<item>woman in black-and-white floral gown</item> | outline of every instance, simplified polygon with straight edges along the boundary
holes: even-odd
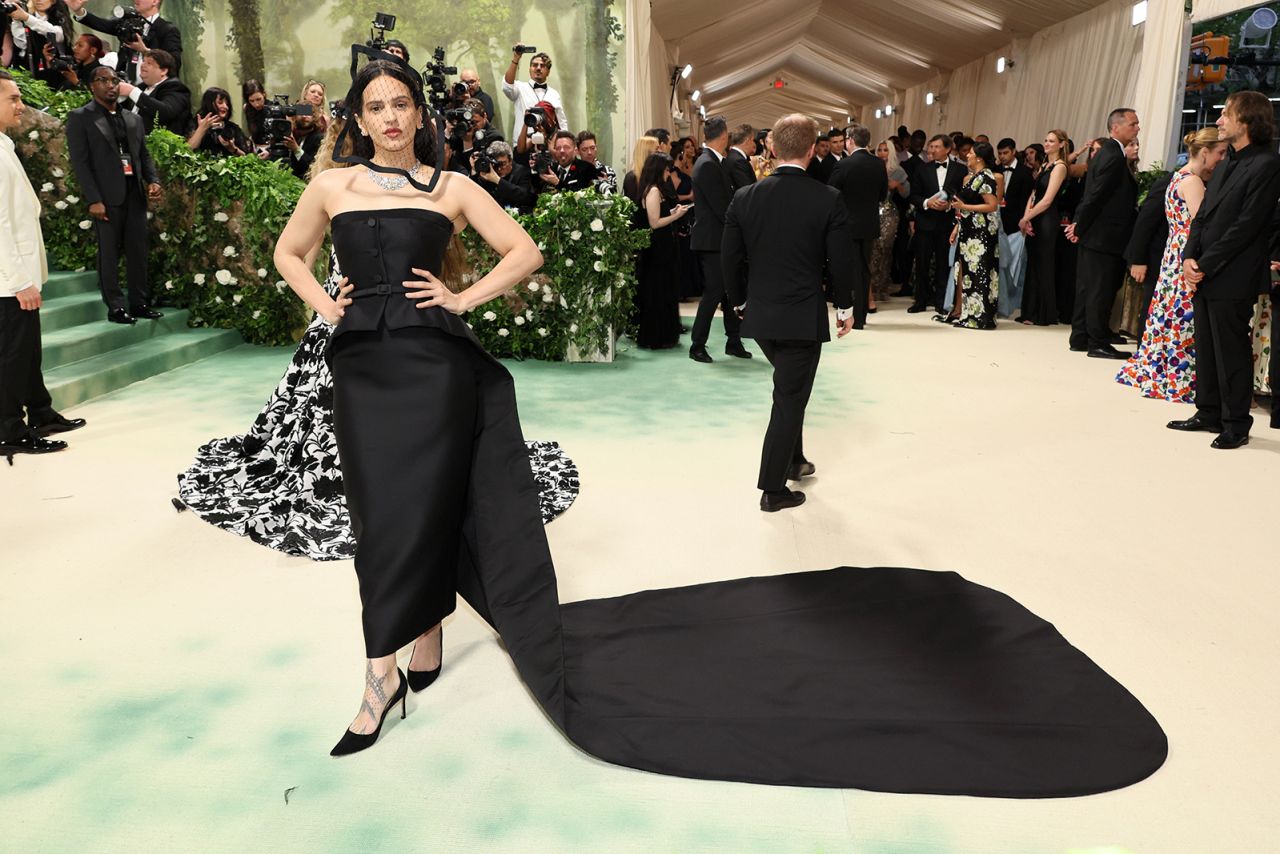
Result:
[[[332,377],[323,357],[333,328],[317,315],[303,335],[289,368],[246,434],[209,441],[198,450],[194,462],[178,478],[181,501],[205,521],[279,551],[316,560],[342,560],[354,557],[355,545],[344,495],[333,424]],[[576,466],[555,441],[527,441],[529,459],[540,493],[540,508],[544,522],[549,522],[571,506],[580,488]],[[341,273],[331,253],[330,274],[324,285],[331,295],[337,295]]]

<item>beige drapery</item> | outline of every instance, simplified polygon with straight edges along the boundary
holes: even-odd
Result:
[[[1259,5],[1259,0],[1195,0],[1191,18],[1194,23],[1233,13],[1237,11]]]
[[[635,139],[647,129],[670,125],[668,47],[652,22],[648,0],[628,0],[626,8],[625,50],[626,58],[625,141],[621,147],[625,159],[630,157],[631,146]]]

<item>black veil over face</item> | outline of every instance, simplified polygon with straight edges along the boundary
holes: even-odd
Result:
[[[334,146],[333,161],[362,165],[379,173],[402,176],[415,188],[426,193],[433,192],[445,167],[445,136],[444,117],[429,104],[425,96],[422,75],[397,56],[362,44],[352,44],[351,49],[351,67],[352,85],[344,101],[342,118],[348,119]],[[432,177],[424,184],[403,168],[383,166],[373,162],[373,145],[371,137],[362,136],[357,120],[370,95],[377,95],[378,81],[394,79],[408,87],[414,103],[422,115],[423,126],[405,129],[414,134],[412,144],[419,161],[434,166]]]

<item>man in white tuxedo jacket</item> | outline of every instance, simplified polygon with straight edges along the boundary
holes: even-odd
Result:
[[[45,439],[44,435],[83,427],[83,420],[67,420],[54,410],[40,370],[41,353],[39,317],[42,286],[47,278],[45,251],[40,224],[40,202],[15,152],[15,146],[7,132],[17,127],[24,109],[16,82],[9,73],[0,69],[0,455],[11,459],[17,453],[46,453],[64,449],[67,443]]]

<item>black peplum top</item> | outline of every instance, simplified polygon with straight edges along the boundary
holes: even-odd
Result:
[[[444,256],[453,233],[453,223],[439,212],[418,208],[344,211],[331,219],[333,244],[339,267],[355,289],[351,294],[354,303],[347,307],[330,340],[330,347],[344,333],[356,331],[376,331],[382,325],[391,330],[413,327],[433,327],[471,340],[481,346],[464,319],[438,306],[419,310],[415,300],[406,299],[405,281],[418,279],[412,268],[426,269],[436,276],[441,274]]]

